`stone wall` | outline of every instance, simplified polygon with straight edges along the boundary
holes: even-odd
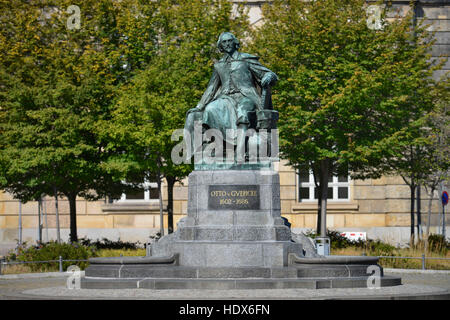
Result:
[[[369,237],[378,238],[395,243],[408,241],[410,220],[409,209],[409,189],[399,177],[384,177],[378,180],[350,181],[349,201],[328,202],[327,228],[345,231],[366,231]],[[158,202],[144,203],[109,204],[104,201],[89,202],[80,198],[77,202],[77,220],[79,237],[119,239],[145,242],[148,236],[159,231],[160,223]],[[317,203],[298,201],[298,184],[296,173],[283,161],[276,166],[280,176],[281,214],[291,222],[294,231],[302,231],[316,228],[317,210]],[[439,55],[450,53],[450,4],[443,0],[422,0],[417,2],[416,16],[419,21],[423,19],[432,24],[430,30],[436,31],[436,42],[433,47],[432,54],[434,60],[438,59]],[[19,203],[6,193],[0,193],[0,244],[12,244],[18,239]],[[38,238],[37,202],[30,202],[22,206],[23,241],[31,242]],[[187,212],[187,178],[182,184],[178,183],[174,191],[174,226]],[[56,225],[54,199],[49,198],[44,200],[48,219],[42,221],[48,229],[49,239],[56,239]],[[59,205],[61,234],[63,240],[67,240],[69,232],[69,202],[61,198]],[[261,23],[261,6],[265,1],[235,1],[235,3],[244,3],[249,7],[250,21],[254,24]],[[397,1],[393,0],[393,12],[389,15],[389,19],[395,19],[407,13],[409,1]],[[431,223],[433,232],[438,232],[439,214],[442,210],[436,193],[434,198]],[[426,225],[427,198],[425,190],[422,190],[422,224]],[[439,77],[449,70],[450,62],[447,62],[443,68],[435,73],[435,77]],[[43,241],[47,240],[47,229],[43,229]],[[163,189],[164,202],[167,203],[167,190]],[[164,226],[167,226],[167,215],[164,214]],[[446,225],[450,225],[448,218]]]
[[[350,181],[348,201],[328,201],[327,220],[327,227],[334,230],[345,231],[366,231],[368,237],[396,243],[407,242],[409,238],[410,215],[409,210],[409,187],[405,185],[400,177],[385,177],[375,180],[363,180]],[[117,203],[111,204],[104,201],[89,201],[79,198],[77,202],[77,216],[78,236],[93,239],[103,238],[145,242],[149,236],[158,233],[160,226],[159,207],[158,202],[146,203]],[[298,181],[294,170],[283,161],[276,165],[280,178],[281,215],[288,219],[294,232],[315,230],[317,221],[317,202],[298,202]],[[19,203],[6,193],[0,193],[0,242],[13,243],[18,239],[19,211]],[[22,205],[22,217],[23,241],[32,242],[36,240],[38,235],[38,207],[37,202],[30,202]],[[56,239],[56,220],[54,198],[45,198],[44,205],[46,216],[42,217],[43,230],[42,234],[43,240]],[[174,200],[174,227],[187,212],[187,181],[175,185]],[[61,234],[63,241],[69,238],[69,204],[65,199],[59,199],[59,209]],[[436,193],[433,201],[431,225],[431,232],[437,233],[439,229],[441,208]],[[421,206],[423,227],[426,226],[428,199],[423,189]],[[167,190],[163,188],[163,201],[167,204]],[[164,225],[167,229],[167,213],[164,207]],[[450,220],[447,214],[446,224],[450,227]]]

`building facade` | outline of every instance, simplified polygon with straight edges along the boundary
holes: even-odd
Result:
[[[327,227],[334,230],[345,231],[366,232],[367,238],[378,239],[395,244],[400,244],[409,242],[410,222],[410,193],[409,188],[400,177],[385,177],[374,180],[353,180],[345,176],[331,178],[327,212]],[[90,202],[81,198],[77,199],[77,222],[79,238],[103,239],[145,242],[160,229],[159,203],[155,184],[147,183],[141,192],[125,195],[120,199],[110,202],[105,200]],[[7,249],[14,248],[21,233],[22,240],[31,243],[39,238],[39,220],[42,227],[42,241],[56,239],[56,219],[54,198],[43,198],[40,216],[37,202],[22,204],[5,192],[0,192],[0,251],[0,255]],[[286,160],[275,164],[275,169],[279,172],[281,189],[281,215],[288,219],[294,232],[315,230],[317,222],[317,203],[312,175],[307,172],[297,172],[287,165]],[[450,53],[450,2],[443,0],[419,0],[416,5],[416,17],[432,23],[431,30],[436,31],[436,41],[432,51],[433,60]],[[187,178],[181,183],[177,183],[174,188],[174,226],[187,212],[188,183]],[[437,191],[432,199],[431,233],[441,233],[443,209]],[[69,237],[69,202],[65,199],[59,199],[59,220],[62,240],[67,241]],[[248,5],[251,24],[261,24],[261,6],[266,1],[254,1],[234,1]],[[392,1],[394,13],[387,18],[394,19],[396,14],[404,15],[409,9],[409,1],[397,1]],[[421,190],[422,199],[421,204],[422,222],[424,229],[427,222],[428,197],[425,189]],[[450,70],[450,63],[448,60],[443,69],[436,72],[435,76],[439,77]],[[163,188],[164,206],[167,202],[167,189]],[[164,226],[167,227],[167,215],[164,207]],[[446,225],[450,225],[450,219],[446,219]]]

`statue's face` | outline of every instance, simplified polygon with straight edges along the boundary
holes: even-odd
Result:
[[[232,54],[236,49],[235,40],[233,36],[229,34],[225,34],[222,38],[220,44],[222,48],[223,51],[229,54]]]

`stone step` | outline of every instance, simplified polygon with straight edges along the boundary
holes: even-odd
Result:
[[[370,285],[367,277],[350,278],[296,279],[199,279],[184,279],[162,278],[121,279],[106,279],[85,277],[81,279],[81,288],[86,289],[135,289],[135,288],[160,290],[169,289],[209,289],[213,290],[248,289],[289,289],[293,288],[314,289],[337,288],[366,288]],[[401,280],[399,277],[385,276],[380,278],[380,287],[401,285]]]

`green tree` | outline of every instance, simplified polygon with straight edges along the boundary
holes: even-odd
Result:
[[[415,226],[417,226],[417,240],[421,240],[421,217],[419,213],[421,208],[417,207],[417,225],[415,221],[415,200],[416,192],[422,182],[430,176],[436,168],[434,161],[435,157],[436,145],[432,143],[430,136],[427,136],[426,117],[419,119],[403,129],[398,131],[384,141],[384,148],[388,146],[392,156],[384,158],[382,162],[378,165],[378,170],[382,169],[385,174],[400,175],[405,183],[409,186],[410,192],[410,243],[413,247],[415,240]]]
[[[180,181],[192,170],[192,166],[174,164],[171,157],[172,150],[178,142],[171,139],[174,130],[183,128],[187,110],[196,106],[210,78],[214,58],[219,58],[216,44],[219,34],[225,31],[231,31],[242,37],[248,24],[242,8],[237,8],[237,14],[233,14],[233,3],[224,0],[216,1],[211,0],[191,2],[186,0],[176,1],[164,0],[156,1],[157,9],[151,18],[156,21],[158,33],[157,53],[145,67],[125,85],[120,88],[120,97],[113,112],[113,120],[103,126],[103,139],[108,142],[107,150],[116,152],[116,156],[110,158],[107,165],[111,173],[125,180],[138,183],[146,180],[157,181],[160,193],[161,234],[163,234],[161,191],[161,182],[165,178],[168,189],[168,233],[173,232],[173,188],[176,181]],[[135,54],[131,52],[126,57],[131,57]],[[147,16],[140,17],[145,20]]]
[[[382,160],[392,157],[391,146],[386,140],[432,109],[433,100],[428,89],[433,83],[427,53],[431,45],[428,34],[423,26],[418,26],[413,33],[411,12],[403,18],[387,23],[377,30],[370,29],[364,0],[324,0],[302,1],[298,0],[280,1],[275,0],[272,4],[263,6],[263,25],[254,32],[252,47],[279,76],[280,80],[274,90],[274,106],[280,110],[280,153],[296,169],[313,168],[319,193],[321,216],[325,218],[329,175],[345,173],[347,169],[353,178],[380,177],[383,173],[378,166]],[[320,234],[325,237],[326,221],[322,220]],[[382,19],[389,8],[385,7],[382,13]]]
[[[134,1],[84,1],[78,5],[80,16],[79,27],[73,25],[74,12],[67,11],[73,1],[26,1],[0,1],[0,17],[2,28],[0,32],[0,111],[0,156],[1,170],[0,187],[12,193],[14,197],[25,201],[38,199],[42,194],[67,196],[70,206],[70,241],[77,241],[76,212],[76,197],[80,196],[90,199],[98,199],[106,194],[119,194],[123,188],[122,183],[103,167],[109,156],[98,134],[99,122],[108,120],[111,115],[110,109],[115,97],[115,87],[130,75],[130,69],[125,67],[123,56],[130,50],[137,52],[127,64],[138,65],[148,56],[142,37],[148,41],[155,39],[142,34],[149,30],[144,26],[139,34],[133,34],[131,38],[125,39],[128,24],[140,23],[132,11]]]
[[[410,232],[411,236],[411,246],[415,241],[414,226],[417,225],[417,240],[422,240],[421,219],[419,204],[419,200],[420,192],[417,193],[417,223],[415,222],[414,213],[414,203],[415,189],[419,190],[420,186],[424,186],[428,193],[429,198],[428,207],[428,217],[426,237],[428,239],[431,214],[431,206],[434,195],[434,191],[438,188],[439,184],[447,180],[449,176],[449,158],[450,153],[447,144],[449,141],[449,133],[448,126],[449,122],[448,101],[448,81],[443,81],[433,88],[434,94],[437,99],[434,109],[421,118],[414,122],[407,128],[396,133],[386,141],[391,145],[394,156],[389,159],[385,159],[382,165],[387,173],[400,175],[410,188],[410,206],[411,228]],[[424,246],[427,247],[427,241]]]
[[[443,94],[433,113],[430,113],[428,119],[429,126],[425,130],[425,136],[429,141],[431,146],[434,150],[432,158],[427,160],[426,165],[431,167],[429,174],[425,176],[422,182],[426,189],[429,198],[428,203],[428,210],[425,243],[425,253],[427,253],[429,241],[428,240],[430,233],[432,202],[436,191],[442,183],[448,183],[450,180],[450,127],[449,96],[448,83],[447,86],[447,90],[440,91],[445,94]],[[438,199],[440,199],[440,195],[438,195]]]
[[[423,185],[429,192],[429,201],[427,231],[427,238],[429,233],[431,206],[434,192],[440,183],[448,179],[449,161],[449,147],[445,144],[449,143],[448,120],[448,81],[443,79],[439,84],[429,89],[432,93],[434,108],[423,116],[413,121],[406,127],[398,131],[384,141],[391,153],[389,157],[383,158],[379,166],[386,174],[400,175],[410,189],[410,216],[411,220],[410,229],[410,244],[414,246],[415,238],[414,229],[417,225],[417,240],[422,240],[422,224],[418,198],[417,205],[417,224],[415,220],[415,193]],[[419,198],[420,192],[416,193]]]

